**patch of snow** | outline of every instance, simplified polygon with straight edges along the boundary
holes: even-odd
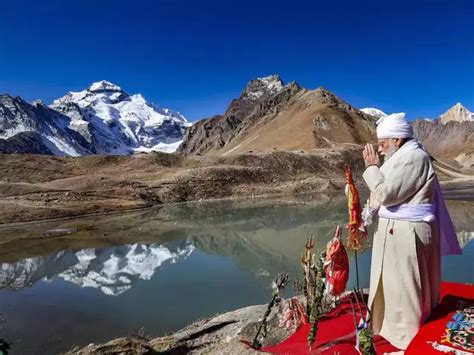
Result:
[[[72,146],[67,142],[63,140],[61,136],[57,135],[49,135],[42,138],[45,144],[51,151],[54,155],[61,156],[80,156],[81,154]]]
[[[452,107],[450,109],[440,116],[440,120],[444,123],[451,121],[464,122],[469,122],[474,121],[474,114],[465,107],[462,104],[458,102]]]
[[[269,91],[273,92],[277,92],[283,89],[285,87],[284,86],[280,79],[278,75],[270,75],[270,76],[259,78],[257,80],[263,83]]]
[[[20,124],[17,125],[11,128],[6,129],[3,133],[0,133],[0,138],[3,139],[7,139],[12,137],[16,135],[17,134],[24,132],[30,132],[35,131],[31,128],[25,127],[24,125]]]
[[[182,143],[182,140],[172,143],[168,144],[164,143],[159,143],[156,145],[150,148],[142,147],[137,148],[133,150],[136,153],[147,153],[155,151],[168,153],[172,153],[176,151],[181,143]]]
[[[279,92],[284,89],[284,85],[279,76],[277,75],[269,75],[271,76],[261,77],[256,79],[249,82],[244,92],[247,97],[255,100],[260,98],[265,95],[273,95]]]
[[[104,80],[97,82],[91,84],[91,86],[87,89],[92,92],[97,91],[101,91],[105,90],[110,91],[122,91],[122,89],[118,86],[108,81]]]
[[[365,113],[374,117],[379,118],[387,116],[387,114],[381,110],[380,109],[374,108],[368,107],[370,108],[363,108],[359,110]]]

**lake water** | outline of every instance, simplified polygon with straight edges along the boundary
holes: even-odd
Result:
[[[282,198],[185,204],[138,212],[35,224],[0,229],[0,311],[6,322],[0,327],[0,337],[13,343],[12,354],[48,354],[69,350],[74,345],[85,345],[135,333],[144,327],[147,335],[158,336],[178,329],[197,319],[249,305],[266,303],[271,297],[271,282],[279,272],[288,272],[292,281],[301,277],[299,259],[307,237],[313,234],[317,237],[317,249],[321,251],[332,236],[336,225],[347,223],[347,207],[345,198],[335,198],[320,195],[295,198]],[[447,202],[464,248],[463,256],[450,256],[443,259],[443,280],[474,283],[474,242],[470,241],[474,236],[474,202],[457,198]],[[368,287],[370,263],[370,249],[359,255],[360,287]],[[351,253],[351,271],[349,287],[355,285],[353,254]]]

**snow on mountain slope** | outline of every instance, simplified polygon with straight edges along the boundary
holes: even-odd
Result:
[[[373,116],[377,118],[380,118],[386,116],[388,115],[379,109],[375,108],[363,108],[359,110],[369,115]]]
[[[51,107],[67,116],[71,117],[71,123],[69,127],[77,132],[87,140],[91,146],[90,149],[96,154],[128,154],[134,151],[151,151],[155,150],[171,152],[175,150],[182,139],[185,128],[191,125],[180,113],[167,109],[163,109],[147,101],[141,94],[129,95],[118,86],[107,81],[101,81],[92,84],[88,89],[78,92],[70,92],[64,96],[54,101]]]
[[[474,113],[470,112],[467,108],[460,103],[456,103],[455,105],[450,108],[450,109],[440,116],[440,121],[444,123],[451,121],[460,122],[474,122]]]
[[[284,84],[281,79],[278,75],[270,75],[270,76],[258,78],[250,81],[243,93],[242,97],[246,96],[250,98],[259,99],[265,96],[273,95],[279,92],[284,89]]]
[[[74,130],[70,128],[71,119],[67,116],[60,113],[46,106],[40,102],[36,102],[30,104],[18,97],[14,97],[7,95],[0,95],[0,151],[8,153],[24,153],[53,154],[61,156],[75,156],[91,154],[83,137]]]

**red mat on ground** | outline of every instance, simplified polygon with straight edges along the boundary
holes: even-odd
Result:
[[[406,351],[406,354],[440,354],[425,341],[440,341],[446,325],[455,311],[459,300],[474,302],[474,285],[468,285],[453,283],[442,283],[441,302],[428,320],[422,327]],[[346,298],[340,306],[320,319],[317,335],[312,351],[323,354],[333,354],[338,352],[342,354],[358,354],[355,348],[356,341],[353,316],[350,301]],[[262,348],[261,351],[272,353],[287,354],[309,354],[307,339],[311,324],[305,324],[285,340],[279,344]],[[374,336],[376,349],[378,354],[393,352],[399,350],[380,336]]]
[[[428,354],[441,354],[440,352],[432,348],[431,344],[427,343],[427,341],[435,341],[439,343],[446,328],[446,325],[451,319],[456,310],[459,301],[463,301],[469,304],[474,304],[474,284],[465,284],[442,282],[441,297],[441,302],[435,309],[430,317],[421,328],[406,350],[405,354],[409,355]]]
[[[341,305],[321,318],[319,323],[318,330],[315,342],[313,346],[313,352],[317,352],[323,354],[333,354],[338,351],[341,354],[358,354],[355,348],[356,339],[354,322],[351,305],[348,298],[345,298]],[[309,323],[304,325],[289,337],[281,343],[274,346],[263,347],[261,351],[272,353],[287,354],[302,354],[309,353],[309,349],[307,341],[308,336],[311,325]],[[399,350],[377,335],[374,340],[378,351],[381,353]],[[363,309],[364,316],[367,310]]]

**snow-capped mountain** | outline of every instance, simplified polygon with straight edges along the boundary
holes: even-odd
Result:
[[[101,81],[92,84],[88,89],[78,92],[71,92],[53,102],[52,108],[70,117],[71,121],[70,128],[78,132],[94,147],[97,154],[127,154],[131,151],[148,151],[157,150],[170,152],[175,150],[182,139],[185,127],[190,125],[186,118],[177,112],[167,109],[162,109],[146,100],[141,94],[129,95],[118,86],[107,81]]]
[[[379,118],[387,116],[388,115],[381,110],[376,108],[363,108],[359,110],[365,113],[374,117]]]
[[[445,123],[450,121],[461,122],[474,122],[474,114],[471,112],[465,107],[460,103],[456,103],[456,104],[443,114],[439,118],[441,122]]]
[[[18,97],[15,98],[8,95],[0,95],[0,152],[9,153],[32,153],[76,156],[92,154],[87,144],[87,142],[81,134],[70,128],[71,120],[70,118],[48,107],[41,102],[37,102],[30,104]]]
[[[38,281],[53,281],[56,277],[83,287],[90,287],[98,289],[105,294],[116,296],[130,289],[137,280],[149,280],[164,263],[174,263],[181,259],[185,259],[196,249],[191,243],[172,249],[163,245],[153,244],[149,245],[135,244],[104,249],[84,249],[76,252],[72,251],[65,251],[44,257],[37,257],[29,258],[13,263],[6,263],[0,264],[0,288],[14,290],[30,287]]]
[[[48,107],[39,102],[29,104],[20,98],[14,98],[8,95],[0,95],[0,151],[11,153],[34,153],[73,156],[97,154],[129,154],[135,152],[159,151],[172,152],[176,150],[182,140],[185,129],[191,125],[184,116],[177,112],[159,107],[147,101],[141,94],[129,95],[118,86],[107,81],[94,82],[89,88],[78,92],[71,92],[56,100]]]

